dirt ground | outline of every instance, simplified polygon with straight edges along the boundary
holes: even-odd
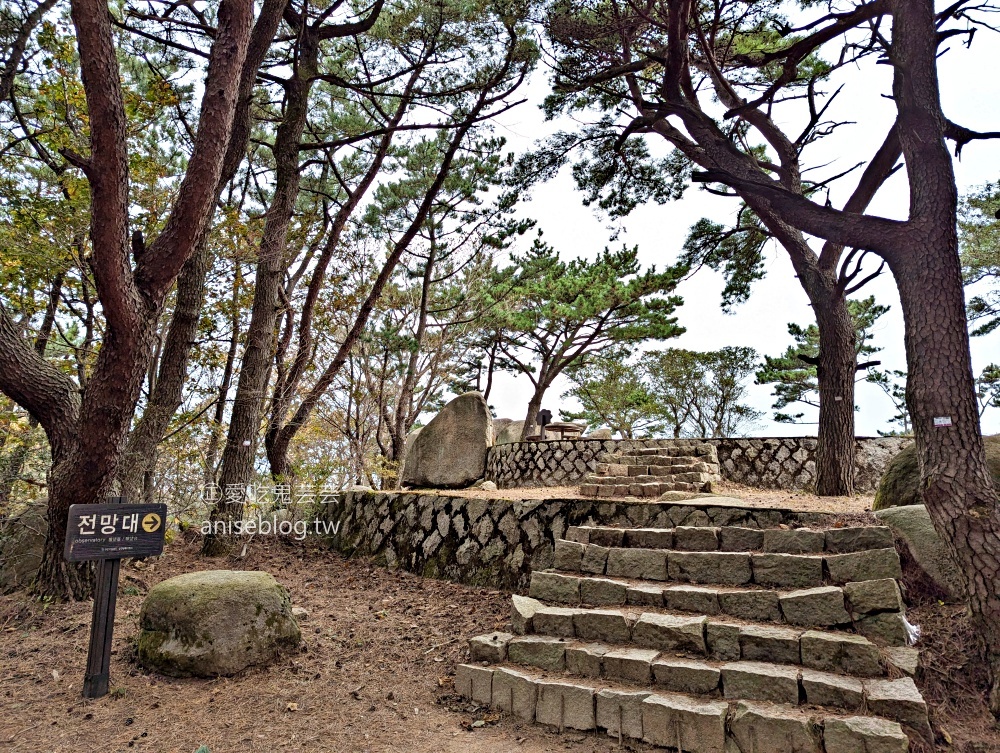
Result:
[[[601,753],[621,750],[615,741],[602,734],[558,733],[538,725],[525,725],[469,704],[453,694],[453,667],[466,659],[466,638],[508,626],[509,594],[384,570],[363,559],[348,560],[313,543],[258,538],[244,561],[205,560],[198,555],[199,538],[175,541],[156,562],[127,564],[122,568],[112,664],[112,693],[94,702],[81,699],[91,608],[89,603],[44,604],[20,594],[0,597],[0,751],[15,753],[113,753],[131,751],[174,753],[244,753],[285,751],[493,753],[559,751]],[[160,580],[195,569],[222,568],[267,570],[290,589],[293,603],[310,612],[301,622],[306,647],[267,668],[252,668],[233,678],[180,680],[147,674],[135,664],[134,649],[140,605],[149,588]],[[986,678],[973,670],[974,635],[962,608],[924,599],[910,610],[910,619],[924,628],[921,688],[930,703],[941,750],[962,753],[1000,752],[1000,735],[985,707]],[[803,506],[816,502],[788,493],[757,492],[760,504]],[[870,497],[845,500],[847,518],[870,507]],[[653,750],[638,743],[629,750]]]

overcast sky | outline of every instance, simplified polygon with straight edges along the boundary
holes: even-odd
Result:
[[[767,250],[767,277],[754,286],[750,300],[728,316],[720,310],[721,275],[705,269],[680,285],[677,292],[685,299],[676,316],[687,331],[680,337],[652,347],[682,347],[695,350],[713,350],[729,345],[751,346],[762,354],[779,355],[792,342],[786,328],[789,321],[807,325],[814,317],[785,252],[774,245]],[[831,163],[821,174],[830,176],[870,157],[881,143],[895,114],[892,102],[882,96],[891,89],[891,67],[869,61],[838,76],[847,86],[829,113],[837,120],[853,121],[807,153],[809,164]],[[995,85],[996,36],[982,31],[970,50],[957,43],[939,60],[944,110],[949,119],[978,131],[1000,130],[1000,104]],[[675,261],[691,223],[704,216],[723,222],[732,217],[738,200],[713,196],[692,185],[681,200],[663,206],[651,205],[640,208],[622,222],[623,231],[616,242],[639,246],[639,259],[646,265],[665,266]],[[547,239],[566,258],[595,256],[609,241],[609,223],[584,206],[567,169],[557,179],[536,189],[523,213],[537,220]],[[530,101],[503,116],[498,132],[519,153],[550,132],[573,124],[545,122],[538,105],[549,90],[549,71],[543,67],[536,72],[528,90]],[[877,323],[873,345],[881,348],[882,369],[905,369],[902,317],[892,277],[886,272],[854,296],[874,295],[879,303],[892,307]],[[960,193],[1000,177],[1000,142],[972,142],[955,165]],[[890,401],[876,386],[860,383],[857,390],[856,434],[865,437],[886,429],[894,410]],[[498,374],[490,400],[499,417],[523,419],[532,387],[526,375]],[[760,436],[815,434],[815,425],[790,425],[773,422],[770,387],[751,385],[749,403],[767,414],[749,434]],[[885,216],[905,219],[908,203],[907,185],[902,170],[883,187],[871,209]],[[1000,332],[972,340],[973,365],[977,373],[988,363],[999,360]],[[543,404],[556,415],[568,403],[560,397],[568,385],[562,380],[549,391]],[[989,410],[983,420],[984,433],[1000,433],[1000,410]],[[838,207],[857,181],[853,175],[843,179],[833,197]],[[806,420],[815,421],[815,413],[806,408]]]

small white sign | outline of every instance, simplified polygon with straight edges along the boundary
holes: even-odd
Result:
[[[933,418],[933,423],[935,427],[952,427],[952,420],[950,416],[941,416]]]

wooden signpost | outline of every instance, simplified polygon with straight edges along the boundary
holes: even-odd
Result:
[[[158,556],[163,550],[167,510],[165,504],[127,504],[124,497],[114,497],[104,504],[74,505],[70,507],[64,553],[65,560],[72,562],[94,560],[98,562],[87,666],[82,695],[87,698],[98,698],[107,694],[109,685],[109,670],[120,563],[122,558]]]

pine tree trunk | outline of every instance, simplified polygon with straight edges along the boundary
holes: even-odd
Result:
[[[822,306],[816,306],[820,345],[817,371],[820,402],[818,425],[818,441],[816,463],[816,493],[821,496],[848,496],[854,494],[855,460],[854,394],[856,365],[856,334],[844,297],[839,295]]]

